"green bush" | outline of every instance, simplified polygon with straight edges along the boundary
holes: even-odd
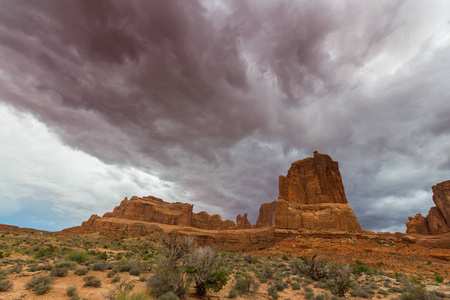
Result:
[[[54,280],[54,278],[50,276],[36,276],[38,277],[34,277],[28,281],[26,285],[26,289],[30,289],[38,295],[42,295],[48,292],[51,288],[53,284]]]
[[[70,270],[66,267],[62,267],[60,268],[55,268],[51,271],[50,275],[53,276],[60,277],[64,277],[68,275],[68,272]]]
[[[227,273],[219,268],[221,262],[221,258],[215,249],[211,247],[200,247],[192,251],[184,258],[185,270],[188,274],[194,278],[197,296],[204,296],[209,288],[218,293],[227,282]]]
[[[132,268],[129,272],[129,274],[135,276],[139,276],[141,274],[141,270],[137,268]]]
[[[180,298],[172,292],[168,292],[166,293],[157,299],[160,300],[179,300]]]
[[[52,265],[48,264],[40,265],[34,264],[28,267],[28,269],[29,272],[35,272],[43,270],[48,271],[54,270],[53,269],[54,267]]]
[[[327,278],[328,276],[328,266],[326,261],[322,259],[317,259],[315,254],[311,259],[303,258],[302,261],[295,259],[291,260],[291,272],[293,275],[302,274],[316,281]]]
[[[90,258],[90,256],[85,252],[72,251],[67,255],[67,259],[71,261],[78,262],[76,263],[82,264],[89,260]]]
[[[110,266],[106,261],[102,260],[101,261],[97,261],[94,263],[93,264],[91,268],[95,271],[103,271],[107,270]]]
[[[444,281],[444,277],[438,274],[435,274],[434,280],[439,283],[442,283]]]
[[[300,290],[300,284],[297,282],[293,282],[295,283],[291,283],[292,289],[295,290]]]
[[[75,270],[74,274],[80,276],[86,275],[88,273],[88,269],[84,268],[79,269]]]
[[[273,285],[272,285],[268,287],[268,291],[269,297],[270,295],[273,299],[277,299],[279,298],[278,291],[277,287]]]
[[[10,280],[0,280],[0,292],[8,291],[8,290],[13,288],[13,282]]]
[[[66,290],[66,295],[70,297],[76,296],[77,294],[77,287],[75,286],[70,286],[72,287],[68,287]]]
[[[22,271],[23,267],[20,265],[16,265],[14,266],[8,270],[12,273],[20,273]]]
[[[83,278],[83,279],[85,282],[83,286],[84,287],[97,287],[97,288],[101,286],[101,281],[98,279],[93,275],[90,275]]]
[[[172,292],[176,295],[181,298],[185,295],[189,287],[189,283],[186,276],[181,272],[177,269],[172,267],[166,267],[170,262],[161,261],[156,269],[154,274],[151,276],[147,282],[147,286],[150,292],[153,297],[158,298],[169,292]]]
[[[257,283],[253,276],[247,273],[244,273],[236,278],[235,282],[232,288],[233,289],[239,294],[244,294],[255,293],[259,288],[259,283]]]

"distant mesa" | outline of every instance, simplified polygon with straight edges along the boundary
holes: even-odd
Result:
[[[406,233],[409,234],[436,235],[442,235],[450,232],[450,180],[439,183],[432,187],[433,195],[433,200],[436,205],[430,209],[428,214],[425,218],[420,214],[416,214],[415,217],[409,217],[406,223],[407,228]]]
[[[193,205],[186,203],[169,203],[153,196],[125,198],[112,212],[105,213],[102,217],[93,215],[79,227],[65,229],[63,232],[85,233],[100,232],[112,237],[119,237],[125,234],[144,235],[156,230],[173,230],[173,226],[190,232],[219,231],[226,235],[225,231],[246,231],[247,237],[252,229],[259,232],[258,237],[266,238],[271,234],[265,234],[260,229],[267,228],[329,232],[362,233],[361,228],[356,216],[348,204],[337,162],[333,161],[329,155],[314,152],[314,157],[301,160],[293,163],[286,176],[279,176],[279,200],[261,205],[259,217],[256,225],[252,225],[245,214],[237,216],[236,223],[230,220],[222,220],[221,215],[210,215],[206,212],[193,213]]]
[[[255,227],[259,228],[274,225],[280,229],[298,229],[332,231],[339,231],[355,233],[362,233],[361,227],[352,209],[348,204],[339,170],[338,163],[332,160],[330,156],[316,152],[313,157],[297,161],[292,164],[286,176],[279,176],[279,195],[278,200],[271,203],[263,204],[260,209],[260,213]]]

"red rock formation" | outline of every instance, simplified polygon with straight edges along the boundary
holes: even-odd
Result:
[[[432,187],[433,195],[433,200],[436,205],[436,206],[442,214],[448,226],[449,224],[450,226],[450,180],[448,180],[440,183]]]
[[[192,222],[190,226],[191,227],[203,229],[214,230],[229,230],[236,229],[236,225],[233,221],[229,220],[223,221],[221,217],[221,216],[216,214],[211,216],[207,212],[203,211],[197,214],[193,214],[192,218]]]
[[[347,201],[337,162],[333,161],[330,156],[316,152],[315,150],[313,158],[308,158],[294,162],[291,166],[286,177],[281,175],[279,177],[279,200],[283,200],[303,204],[328,203],[347,203]]]
[[[450,232],[450,181],[444,181],[432,187],[433,193],[433,201],[435,202],[436,206],[430,209],[427,217],[423,217],[421,214],[417,214],[414,218],[408,217],[409,221],[405,223],[407,227],[406,234],[439,235],[445,234]]]
[[[436,207],[431,207],[427,216],[428,227],[430,234],[435,235],[444,234],[448,232],[450,232],[450,228],[447,224],[441,211]]]
[[[253,227],[251,223],[250,222],[247,217],[247,213],[246,213],[242,216],[239,214],[236,218],[236,229],[252,229]]]
[[[169,203],[153,196],[143,197],[142,198],[134,196],[129,201],[126,197],[112,212],[105,213],[102,218],[97,215],[92,215],[87,221],[83,222],[80,228],[76,229],[77,233],[86,232],[101,232],[113,236],[114,231],[120,232],[119,236],[128,231],[130,234],[141,235],[154,231],[156,227],[161,228],[158,226],[152,225],[153,223],[183,227],[192,227],[200,229],[213,230],[236,230],[236,224],[230,220],[223,221],[220,215],[209,215],[207,212],[193,213],[193,205],[185,203]]]
[[[134,196],[129,201],[126,197],[120,204],[121,205],[115,207],[112,213],[107,213],[102,216],[107,218],[110,217],[139,221],[152,222],[171,225],[186,226],[191,226],[193,205],[185,203],[169,203],[165,202],[161,199],[151,196],[141,198]]]
[[[287,176],[280,176],[279,193],[279,200],[268,204],[263,204],[260,209],[260,214],[256,226],[256,228],[275,225],[280,229],[301,229],[331,231],[341,231],[361,233],[361,228],[355,214],[347,203],[344,188],[338,167],[338,163],[333,161],[329,155],[314,152],[314,157],[294,162],[288,172]]]
[[[408,228],[407,233],[424,234],[430,234],[429,230],[428,229],[428,223],[427,218],[424,217],[420,214],[416,214],[414,218],[413,217],[409,217]]]

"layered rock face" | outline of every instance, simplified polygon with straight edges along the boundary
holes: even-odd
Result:
[[[151,196],[141,198],[134,196],[129,201],[126,197],[112,212],[105,213],[102,218],[96,215],[92,215],[89,220],[82,223],[81,227],[88,228],[86,227],[97,228],[116,226],[126,226],[122,224],[127,224],[126,220],[154,223],[169,225],[174,225],[182,227],[192,227],[201,229],[216,230],[223,230],[236,229],[236,224],[230,220],[223,221],[220,215],[209,215],[207,212],[193,213],[193,205],[179,202],[173,203],[165,202],[161,199]]]
[[[253,226],[250,222],[247,217],[247,213],[245,213],[242,217],[240,213],[236,218],[236,229],[252,229],[253,227]]]
[[[333,161],[329,155],[314,152],[314,157],[301,160],[293,163],[286,176],[279,176],[279,196],[278,201],[262,205],[256,226],[257,228],[276,225],[276,228],[285,229],[302,229],[332,231],[341,231],[358,233],[362,232],[360,225],[353,211],[347,203],[347,199],[345,193],[337,162]]]
[[[436,235],[442,235],[450,232],[450,180],[439,183],[432,187],[433,195],[433,200],[436,205],[430,209],[428,214],[425,218],[421,214],[417,214],[414,218],[409,216],[409,220],[405,223],[407,227],[406,233],[409,234]]]

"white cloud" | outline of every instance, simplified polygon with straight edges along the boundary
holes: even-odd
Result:
[[[173,197],[174,188],[170,183],[164,182],[153,176],[135,168],[104,164],[97,159],[85,153],[71,148],[61,143],[55,134],[49,131],[47,127],[29,114],[22,113],[4,105],[0,105],[0,138],[2,145],[0,152],[0,213],[3,217],[16,215],[23,209],[35,206],[50,205],[47,209],[62,218],[67,218],[68,222],[76,225],[93,213],[101,214],[112,209],[124,197],[152,195],[169,199]],[[55,223],[41,215],[33,221],[37,228],[46,228]],[[57,224],[61,230],[62,224]]]

